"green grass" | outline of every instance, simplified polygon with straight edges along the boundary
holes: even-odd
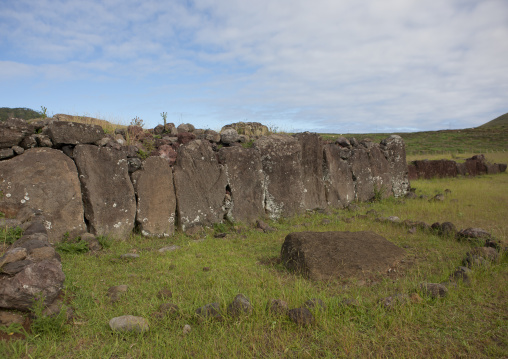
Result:
[[[470,286],[459,284],[446,298],[437,300],[426,297],[419,303],[409,302],[387,309],[378,302],[384,298],[397,293],[409,294],[417,292],[420,282],[443,282],[471,248],[470,244],[421,232],[412,235],[402,227],[355,217],[374,208],[383,218],[394,215],[402,219],[421,220],[428,223],[450,221],[459,228],[482,227],[502,240],[507,241],[508,174],[501,175],[411,182],[418,194],[433,195],[448,189],[452,191],[443,202],[389,199],[359,204],[356,212],[333,210],[326,214],[309,214],[270,223],[276,232],[263,233],[242,224],[216,226],[205,234],[194,238],[179,234],[167,239],[144,238],[137,236],[114,242],[109,248],[97,253],[61,253],[64,271],[66,275],[65,290],[76,315],[63,331],[32,333],[27,339],[0,343],[0,357],[11,358],[251,358],[334,358],[338,357],[377,358],[466,357],[487,358],[508,356],[508,285],[508,258],[487,268],[475,268]],[[392,274],[375,274],[363,281],[352,279],[315,283],[288,272],[277,261],[285,236],[292,231],[333,231],[371,230],[383,236],[407,251],[405,262]],[[266,311],[267,302],[273,298],[285,299],[291,308],[302,306],[310,298],[320,298],[327,306],[327,310],[314,312],[318,324],[305,328],[296,326],[285,317],[273,316]],[[254,307],[252,316],[236,319],[227,317],[221,322],[201,322],[194,314],[196,309],[208,303],[219,302],[223,311],[239,292],[249,297]],[[127,314],[143,316],[150,321],[150,331],[142,335],[112,333],[108,325],[110,318]],[[156,319],[153,314],[164,301],[156,296],[162,288],[169,288],[174,294],[169,301],[180,306],[181,316]],[[106,294],[109,287],[127,283],[129,289],[119,302],[112,304]],[[159,254],[158,249],[170,244],[180,245],[180,250]],[[120,255],[134,252],[141,254],[138,259],[122,260]],[[185,336],[181,332],[185,324],[191,325],[192,331]],[[342,305],[344,300],[355,300],[356,306]],[[226,238],[214,238],[214,233],[227,233]]]

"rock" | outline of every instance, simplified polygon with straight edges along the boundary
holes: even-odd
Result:
[[[405,256],[405,251],[388,241],[383,237],[372,232],[296,232],[290,234],[286,237],[281,249],[281,260],[286,268],[300,273],[306,277],[315,280],[329,280],[341,277],[345,278],[364,275],[370,272],[385,272]]]
[[[132,175],[137,202],[137,208],[136,223],[144,236],[166,237],[171,236],[174,232],[176,205],[176,198],[173,181],[173,173],[166,160],[160,157],[149,157],[144,161],[142,170],[138,171]]]
[[[253,148],[233,147],[222,147],[219,152],[219,156],[220,162],[224,165],[227,176],[228,188],[225,190],[230,192],[230,203],[228,209],[227,218],[232,222],[254,223],[256,220],[264,215],[264,176],[262,170],[261,158],[259,152]],[[224,207],[226,208],[226,202]]]
[[[164,247],[158,250],[161,254],[162,253],[170,251],[174,251],[180,248],[181,247],[176,245],[172,245],[170,246]]]
[[[463,261],[463,265],[469,268],[476,267],[488,266],[489,262],[482,257],[478,255],[475,255],[468,253],[466,257],[465,257]]]
[[[43,246],[45,247],[34,248],[30,251],[30,255],[28,257],[29,260],[33,262],[42,261],[40,260],[48,259],[52,258],[56,256],[56,252],[54,248],[49,246]]]
[[[456,162],[451,160],[435,160],[431,161],[427,160],[418,160],[412,162],[411,165],[414,169],[414,173],[416,174],[416,178],[412,178],[415,179],[421,178],[426,179],[437,178],[452,177],[456,177],[458,173],[457,166]]]
[[[480,256],[492,262],[497,262],[499,259],[499,253],[494,248],[490,247],[478,247],[473,249],[470,253],[470,255],[475,255]]]
[[[222,131],[228,128],[232,128],[236,130],[238,134],[245,135],[256,138],[263,136],[267,136],[269,134],[269,130],[267,126],[261,124],[256,122],[239,122],[231,124],[225,126],[220,130]]]
[[[117,285],[119,286],[114,286],[109,288],[107,294],[107,295],[112,303],[116,302],[123,296],[124,296],[128,289],[128,285]]]
[[[10,148],[6,148],[8,149],[0,149],[0,160],[5,160],[14,157],[15,155],[14,151]]]
[[[400,197],[405,196],[408,192],[410,187],[408,174],[409,170],[406,160],[406,154],[404,141],[399,135],[392,135],[381,142],[380,148],[384,152],[389,164],[389,175],[391,183],[392,192],[395,197]]]
[[[436,231],[437,231],[438,235],[443,236],[455,236],[457,232],[456,228],[454,224],[450,222],[446,222],[440,223],[436,222],[431,225],[431,228]]]
[[[0,121],[0,149],[10,148],[10,147],[19,145],[25,137],[33,134],[34,130],[33,126],[27,123],[25,120],[12,118],[4,121]]]
[[[357,147],[352,150],[352,156],[347,160],[352,172],[355,189],[355,199],[362,202],[372,200],[375,196],[375,190],[374,181],[370,164],[369,154],[368,150],[362,147]]]
[[[0,268],[7,264],[18,261],[21,261],[25,259],[27,255],[27,251],[26,249],[21,247],[16,247],[18,248],[13,248],[9,250],[1,257],[0,258]]]
[[[484,245],[486,241],[492,238],[491,234],[488,232],[480,228],[468,228],[462,230],[457,233],[456,237],[460,240],[466,240],[477,243],[481,245]]]
[[[398,294],[393,295],[385,298],[381,300],[382,305],[387,309],[393,309],[395,306],[405,304],[408,300],[409,299],[407,295],[398,293]]]
[[[196,310],[196,314],[201,317],[205,319],[211,319],[220,320],[222,319],[222,315],[220,313],[220,308],[219,303],[210,303]]]
[[[320,299],[318,298],[314,298],[305,302],[304,305],[306,308],[311,309],[326,310],[327,308],[326,304]]]
[[[323,142],[320,135],[313,133],[307,132],[296,134],[295,137],[300,143],[302,150],[302,160],[301,158],[303,189],[303,207],[308,210],[315,209],[322,209],[327,207],[327,203],[323,178]]]
[[[176,316],[180,313],[180,309],[179,308],[176,304],[170,303],[162,303],[159,307],[159,312],[163,314],[165,316]]]
[[[231,128],[227,128],[222,130],[221,131],[221,142],[227,145],[240,141],[240,138],[238,133],[235,129]]]
[[[223,220],[225,212],[223,208],[226,193],[227,179],[226,173],[223,168],[219,164],[209,142],[197,140],[179,148],[177,162],[174,168],[174,181],[178,206],[177,210],[178,226],[182,231],[187,232],[193,227],[210,226],[214,223],[218,223]]]
[[[260,151],[263,171],[265,177],[264,182],[265,211],[271,219],[276,219],[282,216],[287,217],[295,215],[303,212],[303,189],[301,160],[302,156],[300,143],[295,138],[284,135],[273,135],[268,137],[262,137],[254,142],[254,147]]]
[[[469,283],[470,282],[470,278],[469,276],[471,272],[469,268],[461,266],[456,269],[449,277],[450,280],[454,282],[461,280],[465,283]]]
[[[128,174],[128,163],[124,153],[107,147],[97,147],[90,145],[76,145],[74,155],[83,192],[83,198],[85,217],[89,223],[90,231],[96,235],[103,235],[120,238],[129,236],[133,229],[136,210],[136,203],[133,186]]]
[[[60,121],[55,121],[50,124],[47,127],[46,133],[52,141],[54,145],[59,147],[68,144],[74,145],[79,144],[92,144],[104,137],[105,134],[101,126],[74,122]]]
[[[423,293],[433,298],[441,298],[446,296],[448,292],[448,290],[444,285],[437,283],[424,283],[420,286],[423,292]]]
[[[257,220],[256,223],[256,227],[260,229],[265,233],[275,231],[275,229],[271,227],[263,221],[261,220]]]
[[[410,297],[411,302],[415,303],[417,304],[422,302],[424,300],[416,293],[412,293]]]
[[[210,271],[210,267],[203,267],[203,271],[206,272]]]
[[[185,324],[183,328],[183,332],[182,330],[183,335],[186,335],[191,332],[191,326],[187,324]]]
[[[445,196],[442,194],[436,194],[436,195],[428,201],[433,202],[441,202],[445,200]]]
[[[349,148],[351,147],[351,145],[349,141],[345,137],[341,136],[335,140],[335,144],[336,144],[342,147]]]
[[[241,315],[249,315],[251,314],[253,309],[249,299],[242,294],[238,294],[230,304],[227,309],[228,314],[233,317],[237,317]]]
[[[72,236],[76,236],[86,231],[86,226],[83,219],[83,206],[81,194],[81,189],[75,164],[72,160],[60,151],[47,148],[35,148],[26,151],[21,155],[9,160],[0,162],[0,172],[3,176],[0,180],[0,192],[4,194],[1,202],[27,205],[41,210],[44,214],[45,220],[44,225],[47,230],[51,242],[58,242],[67,231]]]
[[[172,146],[168,145],[162,145],[157,148],[157,150],[156,155],[162,158],[168,162],[166,163],[171,166],[175,164],[176,162],[177,157],[177,153],[173,148]]]
[[[329,144],[324,146],[324,172],[323,172],[327,204],[332,207],[339,208],[347,207],[355,197],[355,188],[351,170],[349,164],[345,160],[341,158],[340,147]]]
[[[170,298],[172,297],[172,292],[171,290],[167,288],[164,288],[157,293],[157,298],[161,299]]]
[[[1,269],[1,272],[8,275],[12,276],[21,271],[27,266],[33,262],[29,260],[22,260],[20,261],[12,262],[4,265]]]
[[[33,135],[36,140],[38,146],[41,147],[52,147],[53,145],[52,141],[51,140],[48,136],[41,134],[36,134],[34,135]]]
[[[211,130],[207,129],[209,130],[205,130],[205,134],[204,138],[209,141],[213,143],[219,143],[221,139],[221,135],[215,131]]]
[[[280,299],[273,299],[268,302],[267,308],[268,306],[268,311],[273,315],[280,315],[287,314],[288,308],[288,303]]]
[[[128,253],[121,255],[120,258],[123,259],[135,259],[140,257],[140,255],[135,253]]]
[[[59,295],[62,289],[65,276],[62,270],[60,261],[56,258],[52,258],[29,264],[13,276],[0,276],[0,307],[27,311],[32,305],[34,300],[34,296],[38,295],[44,297],[46,304],[52,303]]]
[[[141,317],[129,315],[123,315],[125,316],[116,317],[110,320],[109,323],[110,328],[114,331],[123,332],[136,332],[141,333],[145,332],[149,330],[149,325],[147,320]]]
[[[142,163],[141,159],[134,157],[133,158],[129,158],[127,159],[128,163],[128,171],[129,173],[133,173],[137,171],[142,167]]]
[[[102,250],[102,246],[98,240],[93,234],[89,233],[84,233],[81,237],[80,241],[88,243],[87,244],[87,246],[90,251],[97,251]]]
[[[311,325],[315,323],[315,319],[311,312],[306,308],[296,308],[288,311],[288,316],[290,320],[296,324],[303,326],[306,326]]]
[[[194,131],[195,129],[195,127],[191,124],[180,124],[177,128],[178,133],[190,133]]]

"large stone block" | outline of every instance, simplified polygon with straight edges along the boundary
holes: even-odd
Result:
[[[368,150],[363,147],[357,147],[352,150],[351,158],[349,156],[348,162],[352,172],[355,189],[355,199],[359,201],[368,201],[374,198],[375,192],[374,182],[370,166],[370,160]]]
[[[295,136],[301,144],[302,152],[302,180],[304,189],[303,198],[303,205],[305,209],[321,209],[327,207],[327,203],[323,178],[323,142],[321,136],[315,133],[306,132],[297,134]]]
[[[220,149],[219,156],[221,163],[225,166],[231,198],[231,205],[229,211],[232,220],[249,223],[253,223],[264,215],[264,176],[262,170],[260,152],[253,148],[245,148],[237,146],[235,147],[224,147]]]
[[[389,164],[392,189],[393,195],[397,197],[405,196],[408,192],[410,187],[408,176],[408,167],[406,157],[405,145],[403,139],[397,135],[392,135],[381,142],[381,148],[384,152]]]
[[[392,186],[392,173],[389,162],[380,148],[379,144],[374,144],[368,149],[369,161],[369,165],[371,172],[375,193],[377,191],[379,195],[383,198],[389,197],[393,195]]]
[[[226,211],[225,207],[226,195],[227,177],[224,169],[218,162],[216,155],[213,151],[209,142],[201,140],[196,140],[184,145],[180,146],[178,150],[177,162],[174,168],[174,179],[176,195],[178,204],[177,209],[178,225],[181,230],[186,231],[195,226],[209,226],[223,221]]]
[[[361,277],[370,273],[385,273],[389,269],[397,264],[405,255],[405,251],[376,233],[370,232],[297,232],[287,235],[281,249],[281,259],[286,268],[297,272],[312,280],[329,280],[352,277]]]
[[[101,126],[73,122],[61,121],[52,121],[47,127],[45,134],[49,136],[55,146],[61,146],[67,144],[73,145],[80,144],[92,144],[104,137],[105,134]]]
[[[254,147],[258,149],[261,155],[261,159],[265,178],[265,187],[264,191],[265,195],[265,211],[273,220],[282,216],[291,216],[303,212],[303,194],[304,190],[302,178],[302,169],[301,164],[302,152],[300,142],[292,137],[284,135],[273,135],[268,137],[262,137],[254,143]]]
[[[433,178],[456,177],[458,173],[457,165],[455,161],[449,160],[435,160],[431,161],[425,160],[418,160],[412,162],[416,170],[419,179],[420,178],[429,179]]]
[[[329,206],[341,208],[346,206],[355,199],[355,188],[353,179],[351,169],[347,161],[340,156],[343,151],[350,152],[334,144],[328,144],[324,146],[324,179],[326,194],[326,198]]]
[[[174,231],[176,204],[176,198],[173,180],[173,174],[167,160],[161,157],[155,156],[150,156],[143,162],[142,169],[132,174],[132,178],[137,198],[137,210],[136,221],[143,235],[148,236],[156,236],[160,237],[173,235]]]
[[[124,237],[129,236],[134,226],[136,207],[134,189],[128,174],[128,163],[125,153],[108,147],[98,147],[91,145],[77,145],[73,153],[82,187],[85,217],[88,222],[90,231],[96,235],[110,235],[114,237]]]
[[[0,121],[0,149],[7,148],[19,145],[24,138],[34,133],[34,127],[30,125],[25,121],[21,119],[9,119],[5,121]]]
[[[26,205],[43,211],[45,219],[45,225],[51,242],[57,242],[61,240],[63,235],[68,232],[72,235],[78,235],[86,231],[86,226],[84,222],[81,188],[75,164],[71,159],[60,151],[48,148],[35,148],[26,151],[21,155],[9,160],[0,162],[0,201],[9,204],[17,204]]]

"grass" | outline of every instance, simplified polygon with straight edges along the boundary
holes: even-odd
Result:
[[[360,203],[356,212],[333,210],[326,214],[314,213],[270,223],[276,232],[263,233],[244,225],[219,225],[194,238],[179,234],[167,239],[145,238],[135,236],[114,242],[109,248],[97,253],[61,253],[64,271],[66,275],[65,290],[76,315],[63,332],[32,334],[24,340],[0,342],[0,358],[216,358],[296,358],[377,357],[381,358],[462,357],[488,358],[508,356],[508,286],[508,258],[487,268],[475,268],[470,286],[461,283],[443,299],[432,299],[419,292],[419,283],[445,281],[471,248],[470,244],[421,232],[410,234],[401,227],[356,216],[374,208],[383,217],[395,215],[402,219],[421,220],[428,223],[450,221],[459,228],[482,227],[504,241],[508,239],[507,206],[508,173],[493,176],[413,181],[418,193],[431,196],[446,189],[452,190],[443,203],[419,199],[409,200],[387,199],[369,203]],[[375,274],[364,280],[349,279],[326,282],[312,282],[286,271],[277,261],[284,238],[291,231],[349,231],[370,230],[380,234],[407,251],[407,256],[396,272]],[[267,302],[274,297],[288,302],[290,308],[300,307],[310,298],[320,298],[327,306],[327,310],[314,312],[318,324],[310,327],[298,327],[286,318],[272,315],[266,311]],[[254,307],[253,315],[236,319],[227,317],[221,322],[201,322],[194,314],[196,309],[208,303],[219,302],[223,311],[238,292],[247,295]],[[108,325],[110,318],[128,314],[142,316],[150,321],[150,331],[142,335],[112,333]],[[409,294],[417,292],[422,298],[421,302],[408,302],[387,310],[379,301],[397,293]],[[166,301],[179,305],[181,316],[158,319],[152,315]],[[127,283],[129,289],[119,302],[112,304],[106,295],[108,287]],[[158,290],[170,288],[174,297],[165,301],[157,297]],[[177,251],[160,253],[158,249],[171,244],[181,246]],[[139,259],[121,260],[120,255],[134,252],[140,254]],[[185,336],[181,332],[185,324],[191,325],[192,331]],[[227,233],[226,238],[214,238],[215,233]],[[344,300],[353,300],[356,305],[344,305]]]

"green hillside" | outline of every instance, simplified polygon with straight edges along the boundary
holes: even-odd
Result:
[[[488,122],[480,126],[480,128],[508,128],[508,113],[505,114],[500,116],[495,119]]]
[[[0,108],[0,121],[4,121],[8,119],[9,118],[18,118],[26,120],[42,117],[41,113],[28,108],[15,108],[4,107]]]

